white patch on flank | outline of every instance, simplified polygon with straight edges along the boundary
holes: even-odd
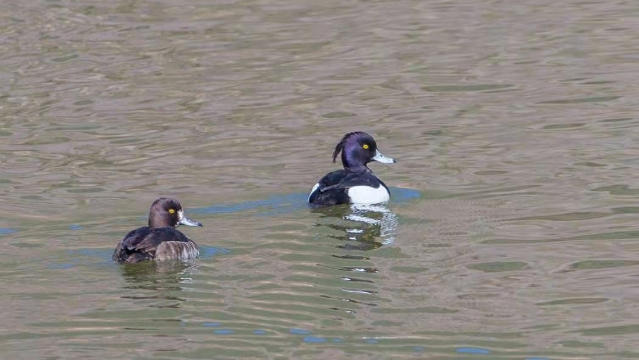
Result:
[[[307,202],[310,202],[310,198],[313,193],[319,188],[319,183],[316,183],[313,187],[308,197]]]
[[[390,200],[390,195],[386,188],[380,185],[377,189],[369,186],[358,186],[352,187],[348,190],[348,194],[351,203],[358,204],[376,204],[386,202]]]

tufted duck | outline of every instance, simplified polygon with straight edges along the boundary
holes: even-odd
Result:
[[[146,260],[188,260],[196,258],[199,254],[198,245],[174,227],[180,224],[190,226],[203,226],[198,222],[185,217],[181,204],[176,200],[168,198],[159,198],[152,204],[149,214],[148,226],[139,228],[128,233],[117,246],[113,254],[113,260],[122,263],[134,263]]]

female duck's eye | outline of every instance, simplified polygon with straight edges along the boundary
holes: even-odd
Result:
[[[364,144],[363,146],[362,144],[363,149],[368,150],[369,149],[369,145],[368,144]]]
[[[170,209],[167,211],[171,214],[175,213],[175,210],[171,208],[172,209]]]

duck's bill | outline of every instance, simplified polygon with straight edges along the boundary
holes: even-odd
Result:
[[[179,214],[180,218],[178,223],[182,225],[197,227],[201,227],[203,226],[201,223],[188,218],[181,212]]]
[[[375,156],[372,157],[372,161],[373,160],[383,163],[396,163],[396,162],[393,158],[387,157],[377,150]]]

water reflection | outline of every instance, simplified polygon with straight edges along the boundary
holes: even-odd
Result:
[[[337,247],[349,250],[360,250],[365,251],[377,249],[384,245],[392,244],[395,240],[398,221],[397,215],[390,210],[386,205],[359,205],[353,204],[349,206],[337,206],[313,209],[313,212],[324,214],[323,218],[338,218],[345,221],[325,223],[325,226],[338,230],[344,234],[337,235],[328,235],[333,238],[343,240],[343,243]]]
[[[186,299],[177,295],[184,290],[181,284],[187,284],[192,282],[192,275],[198,270],[194,262],[165,261],[167,262],[146,261],[133,264],[126,264],[121,267],[122,274],[128,285],[124,287],[126,289],[147,291],[140,293],[130,293],[121,297],[125,299],[144,300],[162,300],[162,302],[150,304],[151,307],[166,308],[178,308]]]

